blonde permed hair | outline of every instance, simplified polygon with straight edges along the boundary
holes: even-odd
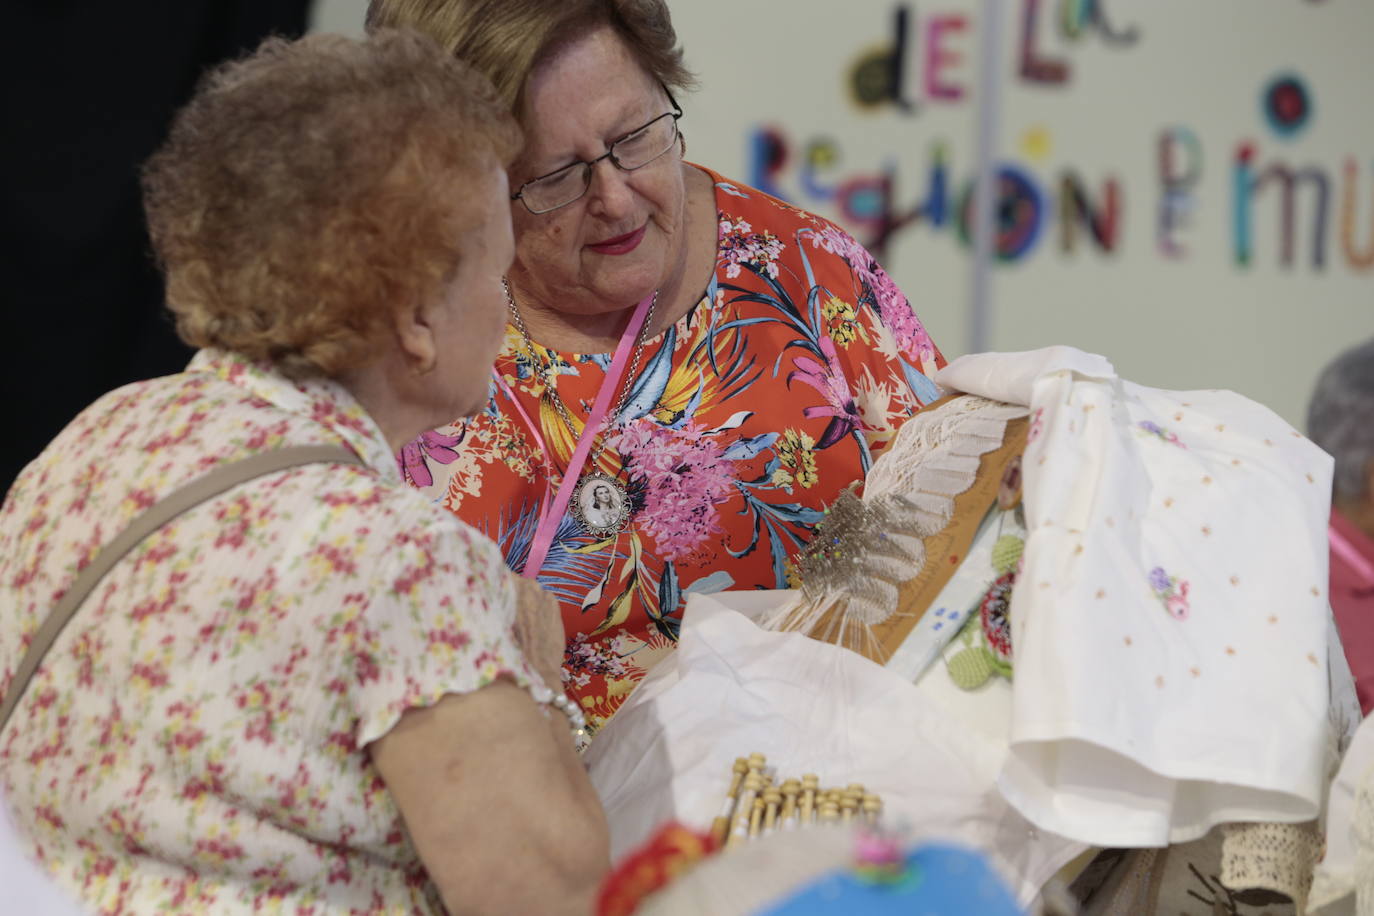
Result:
[[[685,65],[665,0],[370,0],[366,17],[367,29],[414,28],[436,39],[445,50],[472,65],[490,80],[509,109],[519,117],[524,87],[533,69],[564,45],[603,25],[613,29],[649,75],[670,89],[683,90],[693,87],[695,79]]]
[[[255,360],[268,360],[292,378],[321,373],[331,376],[366,365],[378,355],[387,320],[401,308],[435,301],[463,255],[456,242],[475,217],[473,183],[487,179],[491,167],[508,167],[521,142],[519,129],[484,78],[417,32],[388,30],[362,41],[321,34],[293,42],[269,38],[254,54],[210,72],[174,123],[169,138],[143,170],[144,201],[154,248],[166,276],[166,296],[181,338],[194,347],[223,347]]]

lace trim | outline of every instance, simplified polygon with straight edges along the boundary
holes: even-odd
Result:
[[[1322,851],[1322,838],[1315,821],[1304,823],[1230,823],[1222,825],[1220,883],[1235,892],[1262,890],[1282,895],[1292,900],[1299,914],[1304,911],[1313,876],[1313,871]]]
[[[1009,422],[1027,415],[1027,408],[963,394],[922,411],[903,425],[894,440],[869,471],[862,500],[848,489],[833,502],[796,565],[801,588],[795,597],[759,623],[766,629],[797,631],[854,648],[874,643],[872,628],[896,615],[900,586],[917,578],[925,567],[927,551],[924,540],[945,530],[955,512],[955,498],[969,490],[977,479],[982,457],[1002,447]]]

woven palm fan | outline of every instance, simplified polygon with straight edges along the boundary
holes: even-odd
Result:
[[[848,489],[829,507],[812,541],[795,563],[801,585],[795,598],[759,622],[767,629],[799,632],[851,649],[883,665],[908,636],[958,566],[989,510],[996,502],[1005,477],[1024,449],[1027,433],[1026,408],[959,393],[931,404],[902,426],[894,440],[872,466],[860,497]]]

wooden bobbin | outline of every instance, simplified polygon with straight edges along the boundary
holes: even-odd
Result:
[[[743,784],[742,793],[734,812],[734,818],[726,842],[726,849],[737,847],[747,837],[754,803],[762,785],[762,778],[757,772],[751,772],[746,775]]]
[[[748,772],[749,766],[747,758],[741,757],[735,759],[731,771],[732,775],[728,795],[733,798],[737,798],[744,779]]]
[[[840,810],[838,805],[831,801],[825,801],[820,805],[819,812],[819,821],[822,826],[833,826],[839,824]]]
[[[748,760],[742,757],[736,759],[732,767],[732,776],[729,789],[725,797],[719,815],[713,819],[711,830],[711,835],[718,849],[723,845],[729,834],[731,822],[738,799],[743,780],[748,771]]]
[[[882,802],[880,797],[874,794],[867,794],[863,796],[861,805],[865,822],[870,825],[876,825],[880,817],[882,808]]]
[[[753,801],[748,830],[748,836],[752,838],[759,837],[764,816],[765,804],[762,797],[756,797]]]
[[[852,822],[860,806],[860,796],[846,789],[841,795],[839,803],[841,811],[842,822],[847,823]]]
[[[804,774],[801,781],[802,797],[800,812],[800,822],[806,824],[814,821],[816,813],[818,778],[817,774]]]
[[[780,789],[783,798],[783,802],[779,818],[784,829],[789,828],[795,824],[798,811],[798,801],[801,789],[800,783],[795,779],[787,779],[782,785]]]
[[[782,796],[780,790],[775,786],[769,786],[763,791],[762,798],[765,807],[763,825],[763,830],[765,835],[773,832],[777,825],[777,818],[779,807],[782,802]]]

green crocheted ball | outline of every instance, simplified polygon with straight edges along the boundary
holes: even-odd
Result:
[[[992,549],[992,566],[999,573],[1004,574],[1014,569],[1024,550],[1024,539],[1013,535],[1002,535],[995,543]]]

